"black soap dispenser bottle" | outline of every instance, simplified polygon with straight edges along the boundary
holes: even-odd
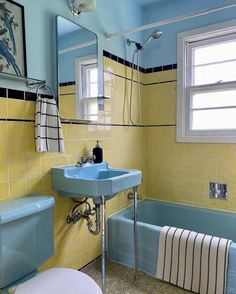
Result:
[[[95,147],[94,149],[93,147],[93,151],[94,163],[101,163],[103,160],[103,150],[99,145],[99,143],[102,143],[98,140],[97,139],[97,143]]]

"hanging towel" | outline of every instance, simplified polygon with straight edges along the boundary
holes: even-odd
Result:
[[[36,103],[35,129],[36,141],[36,150],[39,152],[64,152],[64,144],[62,132],[60,119],[57,106],[55,99],[43,98],[39,95],[38,95]]]
[[[203,294],[225,294],[229,247],[233,241],[225,239],[173,227],[166,226],[161,229],[159,241],[158,258],[156,276],[157,278],[173,284],[190,291]]]

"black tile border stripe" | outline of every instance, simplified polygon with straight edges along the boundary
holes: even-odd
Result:
[[[0,91],[0,97],[5,98],[7,97],[7,92],[8,92],[6,88],[2,88],[1,86]]]
[[[61,94],[60,92],[60,97],[64,96],[63,97],[65,96],[76,95],[76,93],[74,91],[73,93],[69,93]]]
[[[172,124],[148,125],[134,125],[124,124],[110,123],[112,124],[100,123],[87,122],[79,121],[71,121],[65,120],[64,122],[62,118],[61,122],[62,124],[71,125],[93,125],[97,126],[114,127],[124,127],[143,128],[151,128],[158,127],[156,128],[165,127],[176,127],[176,124]],[[0,122],[29,122],[34,123],[35,121],[36,120],[26,119],[18,119],[4,118],[0,118]]]
[[[100,123],[91,122],[75,121],[70,121],[61,119],[61,124],[65,124],[69,125],[73,124],[74,125],[91,125],[100,126],[117,127],[145,127],[145,125],[136,125],[122,124],[110,123],[112,124]],[[0,118],[0,121],[7,122],[35,122],[35,120],[27,119],[18,119],[4,118]]]
[[[150,83],[145,84],[145,86],[157,85],[158,84],[173,83],[178,81],[176,80],[165,80],[167,81],[162,81],[158,82]]]
[[[140,82],[140,85],[145,86],[150,86],[155,85],[169,83],[173,83],[178,81],[176,80],[165,80],[167,81],[162,81],[150,83],[144,83]],[[131,79],[124,76],[122,76],[113,72],[105,70],[104,69],[104,73],[110,74],[117,77],[124,79],[128,81],[131,81]],[[135,81],[134,79],[134,83],[137,83],[136,79]],[[61,94],[61,96],[67,95],[65,94]]]
[[[110,123],[111,124],[106,123],[102,123],[88,122],[78,122],[72,121],[74,122],[67,121],[63,121],[62,119],[61,123],[64,124],[69,124],[86,125],[100,126],[109,127],[125,127],[142,128],[146,126],[144,125],[132,125],[126,124]]]
[[[132,67],[132,63],[124,59],[113,54],[108,52],[108,51],[103,50],[103,56],[108,58],[112,59],[112,60],[124,65],[131,68]],[[145,69],[143,67],[139,67],[139,71],[142,71],[140,72],[145,73]],[[136,70],[137,69],[137,65],[134,65],[134,69]]]
[[[74,81],[71,81],[67,82],[59,83],[59,87],[67,86],[71,86],[76,84],[76,82]]]
[[[30,101],[36,101],[37,97],[37,94],[35,93],[29,92],[25,92],[25,100]]]
[[[4,88],[0,87],[0,98],[6,98],[20,100],[30,101],[34,101],[34,103],[37,99],[37,97],[36,92],[31,92],[19,90],[7,88]],[[42,94],[40,95],[44,98],[48,98],[52,99],[54,97],[51,95]]]
[[[148,68],[139,67],[140,72],[145,73],[152,73],[164,71],[170,70],[177,69],[177,65],[176,63],[174,64],[169,64],[161,66],[156,67]],[[128,66],[128,67],[132,68],[132,63],[111,53],[110,53],[107,51],[103,50],[103,56],[108,58],[112,59],[112,60],[124,65]],[[137,69],[137,67],[135,64],[134,68]]]
[[[128,81],[131,81],[131,78],[126,78],[128,77],[122,76],[120,75],[110,71],[105,70],[102,72],[110,74],[117,77],[122,78]],[[147,84],[140,82],[139,81],[140,85],[146,86],[145,85]],[[132,82],[137,83],[137,81],[135,80]]]
[[[10,98],[15,99],[24,100],[25,96],[25,92],[20,90],[10,89],[8,89],[8,95],[6,95]]]
[[[174,124],[161,124],[159,125],[144,125],[144,127],[149,128],[154,128],[157,127],[155,128],[166,127],[175,127],[178,125]]]
[[[37,98],[36,93],[32,92],[25,91],[7,88],[0,87],[0,98],[7,98],[20,100],[31,101],[36,101]],[[150,68],[145,69],[139,66],[139,70],[143,73],[151,73],[164,71],[168,70],[177,69],[177,64],[168,64],[170,65],[166,65]],[[104,50],[103,52],[103,56],[107,57],[121,64],[122,64],[131,68],[132,64],[128,61]],[[60,87],[64,86],[68,86],[75,85],[75,81],[68,81],[70,82],[60,83],[59,85]],[[106,72],[114,75],[118,77],[124,78],[130,81],[131,79],[104,70],[104,72]],[[154,83],[147,84],[141,83],[143,85],[149,85],[163,83],[174,82],[175,80],[171,81],[166,81]],[[43,97],[50,98],[54,98],[50,95],[42,95]],[[137,69],[137,66],[135,65],[134,69]]]
[[[25,119],[18,119],[4,118],[0,118],[0,121],[9,122],[35,122],[35,120]]]

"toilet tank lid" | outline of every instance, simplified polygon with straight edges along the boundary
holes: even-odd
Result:
[[[27,197],[15,200],[7,201],[0,203],[0,224],[2,224],[19,219],[23,217],[31,215],[47,209],[54,206],[55,202],[54,198],[50,196],[29,196]]]

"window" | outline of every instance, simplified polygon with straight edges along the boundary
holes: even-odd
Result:
[[[177,109],[177,141],[182,142],[218,142],[223,143],[232,142],[236,142],[236,22],[226,22],[228,23],[219,24],[188,32],[185,32],[178,35],[178,78]]]
[[[82,93],[83,99],[87,99],[96,98],[98,97],[98,72],[97,63],[89,63],[91,64],[81,65],[82,77]]]
[[[79,101],[78,106],[78,111],[81,117],[85,119],[94,121],[98,119],[98,68],[97,59],[92,56],[88,56],[85,58],[81,58],[76,60],[76,70],[77,74],[76,85],[78,98],[80,98],[76,100]]]

